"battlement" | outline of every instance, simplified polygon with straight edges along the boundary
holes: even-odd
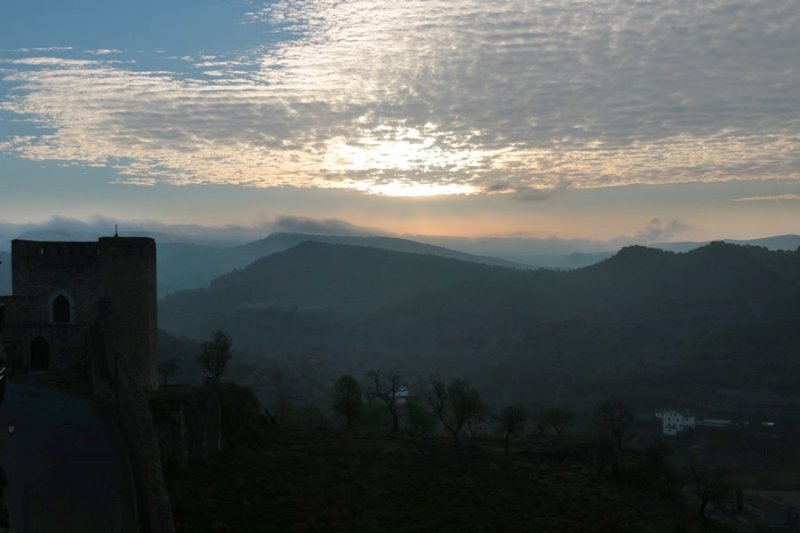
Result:
[[[109,250],[119,250],[128,256],[154,257],[156,252],[156,245],[154,239],[146,237],[101,237],[98,241],[100,255]]]
[[[88,242],[62,242],[40,241],[12,240],[12,266],[24,263],[26,268],[33,267],[59,266],[63,267],[72,266],[84,266],[95,262],[100,251],[98,243]]]

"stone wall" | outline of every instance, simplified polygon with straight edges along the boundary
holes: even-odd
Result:
[[[116,348],[110,328],[101,320],[93,330],[94,345],[91,369],[94,393],[97,398],[103,400],[113,408],[114,416],[123,436],[128,454],[132,463],[137,488],[138,502],[143,530],[150,533],[174,533],[174,525],[169,497],[165,484],[159,446],[147,397],[138,375],[130,366],[126,358]]]
[[[15,309],[14,321],[18,323],[48,323],[52,322],[49,312],[51,300],[58,294],[64,294],[71,303],[71,324],[91,324],[95,317],[95,304],[101,296],[100,277],[100,257],[97,243],[49,242],[14,240],[12,244],[12,285],[14,298],[27,299],[31,304],[22,309]]]

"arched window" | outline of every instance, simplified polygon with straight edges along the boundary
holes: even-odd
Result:
[[[71,323],[71,306],[69,301],[62,293],[54,299],[52,306],[52,312],[53,322],[58,323]]]
[[[44,370],[49,367],[50,357],[50,350],[48,342],[43,337],[37,337],[31,342],[30,351],[31,368],[34,370]]]

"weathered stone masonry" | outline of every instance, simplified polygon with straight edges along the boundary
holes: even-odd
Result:
[[[156,245],[150,237],[102,237],[96,242],[49,242],[12,240],[12,297],[0,297],[5,322],[0,339],[5,348],[9,369],[16,379],[39,379],[45,384],[66,388],[88,390],[111,410],[124,438],[134,469],[143,530],[155,533],[170,533],[174,530],[168,497],[165,488],[158,444],[145,391],[158,388],[157,352]]]
[[[15,374],[51,370],[67,376],[79,376],[90,367],[89,356],[90,329],[96,325],[101,313],[109,325],[118,350],[134,370],[144,388],[157,388],[157,338],[155,242],[148,238],[107,237],[94,242],[49,242],[14,240],[12,244],[12,277],[13,297],[6,300],[6,327],[4,331],[5,347]]]

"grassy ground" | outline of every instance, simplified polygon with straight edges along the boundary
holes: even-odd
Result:
[[[369,430],[353,431],[320,429],[263,434],[259,443],[230,451],[167,474],[177,529],[182,532],[219,531],[241,532],[272,531],[588,531],[694,531],[692,518],[673,504],[650,494],[603,480],[578,467],[544,463],[520,454],[505,455],[495,450],[469,445],[455,448],[449,440]]]

